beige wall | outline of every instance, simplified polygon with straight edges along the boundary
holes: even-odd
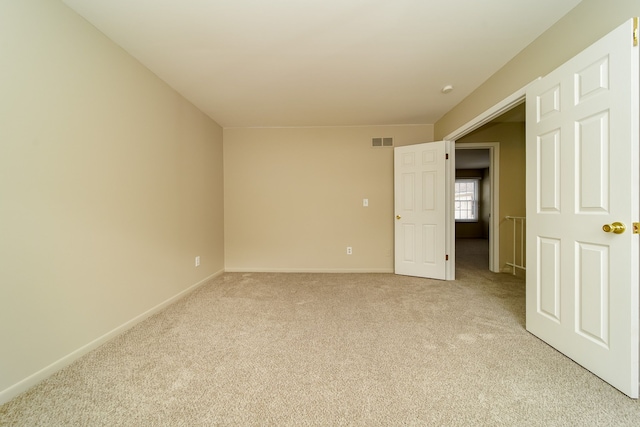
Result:
[[[433,141],[433,126],[417,126],[239,129],[224,129],[225,192],[225,264],[227,270],[292,271],[393,271],[393,150],[389,148],[371,148],[371,137],[394,137],[396,146]],[[346,246],[353,246],[353,255],[346,255]],[[363,198],[369,198],[369,207],[362,207]]]
[[[525,130],[524,123],[491,123],[462,138],[456,142],[500,142],[499,179],[499,211],[497,215],[500,220],[499,267],[504,270],[511,269],[505,263],[512,261],[512,240],[513,236],[512,225],[505,220],[505,216],[526,216],[525,193]]]
[[[547,74],[612,30],[634,16],[640,16],[640,0],[583,0],[580,4],[503,67],[469,96],[439,120],[435,125],[435,139],[443,138],[488,109],[539,77]]]
[[[81,352],[87,345],[223,269],[223,212],[222,129],[76,14],[57,1],[41,0],[0,1],[0,224],[0,403],[67,359],[75,351]],[[194,256],[202,256],[202,267],[194,268]]]

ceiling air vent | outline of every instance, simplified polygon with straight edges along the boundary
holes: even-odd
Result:
[[[393,147],[393,138],[389,137],[386,137],[382,138],[372,138],[372,147]]]

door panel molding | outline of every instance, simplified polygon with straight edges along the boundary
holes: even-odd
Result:
[[[395,248],[395,261],[394,266],[396,274],[407,275],[445,280],[449,279],[447,271],[447,260],[446,217],[449,212],[447,208],[447,150],[449,145],[443,141],[432,142],[398,147],[394,148]]]
[[[629,231],[615,234],[609,225],[619,222],[629,225],[638,220],[640,201],[640,162],[638,148],[640,144],[640,55],[638,47],[633,47],[631,37],[633,25],[631,19],[529,87],[526,92],[526,159],[527,240],[526,327],[528,331],[632,398],[639,396],[640,256],[640,236]]]

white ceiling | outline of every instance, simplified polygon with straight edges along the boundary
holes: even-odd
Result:
[[[577,4],[581,0],[62,0],[221,125],[225,127],[269,126],[318,126],[408,124],[432,124]],[[448,83],[456,87],[451,93],[444,95],[440,89]]]

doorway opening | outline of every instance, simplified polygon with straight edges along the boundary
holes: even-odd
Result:
[[[455,151],[454,215],[455,225],[455,242],[458,265],[465,264],[474,268],[484,270],[491,269],[490,254],[493,248],[490,249],[490,231],[491,227],[493,187],[492,148],[482,144],[477,144],[478,148],[470,144],[460,144]]]
[[[459,168],[457,156],[462,155],[461,166],[466,162],[464,150],[478,150],[478,155],[484,150],[489,150],[490,158],[495,162],[489,166],[489,176],[492,187],[490,191],[490,203],[486,246],[488,251],[488,269],[493,272],[512,272],[506,263],[510,262],[512,244],[508,239],[512,238],[511,228],[505,220],[505,216],[524,216],[525,204],[525,111],[524,100],[525,88],[522,89],[446,137],[445,140],[455,141],[456,165],[450,172],[450,182],[455,182],[455,170]],[[452,225],[451,242],[452,246],[462,241],[458,237],[464,237],[467,230],[455,223]],[[454,192],[452,183],[451,188],[451,200]],[[454,222],[453,214],[450,221]],[[481,267],[486,269],[486,263]]]

